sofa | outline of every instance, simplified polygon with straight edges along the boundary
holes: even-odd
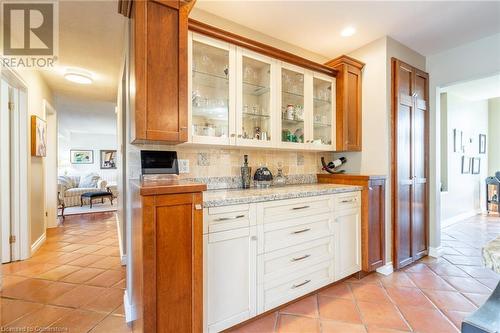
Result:
[[[80,206],[81,202],[81,194],[88,192],[94,192],[107,191],[107,182],[101,179],[99,175],[95,173],[90,173],[90,174],[79,176],[58,176],[58,190],[60,198],[64,203],[65,207]]]

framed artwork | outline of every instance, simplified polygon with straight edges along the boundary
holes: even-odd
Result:
[[[485,154],[486,152],[486,135],[482,134],[479,134],[479,153],[481,154]]]
[[[481,160],[479,157],[473,157],[475,158],[471,158],[472,162],[472,174],[480,174],[480,170]]]
[[[92,150],[71,150],[70,153],[70,159],[72,164],[92,164],[94,163],[93,152]]]
[[[47,130],[46,126],[46,122],[42,119],[32,114],[31,119],[31,156],[42,157],[46,157],[46,134]]]
[[[103,169],[116,169],[116,150],[101,150],[100,153],[100,168]]]
[[[464,174],[470,174],[471,163],[471,159],[463,155],[461,159],[461,173]]]

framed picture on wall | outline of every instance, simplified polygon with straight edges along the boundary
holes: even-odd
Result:
[[[32,114],[31,119],[31,156],[42,157],[46,157],[46,133],[47,129],[46,122],[42,119]]]
[[[481,159],[478,157],[473,157],[475,158],[471,158],[472,162],[472,174],[480,174]]]
[[[482,154],[486,154],[486,135],[482,134],[479,134],[479,153]]]
[[[92,164],[94,163],[93,152],[92,150],[70,150],[70,160],[72,164]]]
[[[116,150],[101,150],[100,153],[100,168],[103,169],[116,169]]]
[[[471,159],[463,155],[461,159],[461,173],[464,174],[470,174],[471,164]]]

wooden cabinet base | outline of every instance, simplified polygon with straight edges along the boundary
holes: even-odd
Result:
[[[317,174],[318,183],[326,183],[363,186],[361,197],[361,201],[362,205],[361,210],[361,244],[362,270],[367,273],[375,270],[385,264],[385,176],[373,176],[346,174]]]

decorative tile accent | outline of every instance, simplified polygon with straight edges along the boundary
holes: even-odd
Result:
[[[303,166],[304,164],[304,155],[299,153],[298,155],[297,153],[297,157],[296,160],[297,166]]]
[[[198,153],[197,156],[197,165],[200,166],[210,166],[210,157],[208,153]]]

